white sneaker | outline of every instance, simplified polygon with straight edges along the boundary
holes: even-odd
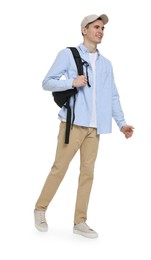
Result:
[[[98,236],[97,232],[96,232],[89,227],[85,222],[84,222],[74,225],[73,229],[73,233],[81,235],[88,238],[97,238]]]
[[[39,231],[44,232],[48,231],[48,225],[45,218],[45,213],[44,211],[36,210],[35,208],[34,212],[35,226]]]

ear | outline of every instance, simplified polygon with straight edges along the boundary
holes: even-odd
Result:
[[[85,35],[87,34],[87,28],[85,27],[83,28],[82,29],[82,34]]]

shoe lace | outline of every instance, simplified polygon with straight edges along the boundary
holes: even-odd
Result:
[[[45,212],[41,211],[40,214],[40,219],[41,223],[46,223]]]
[[[84,222],[82,222],[81,224],[82,226],[82,228],[84,231],[89,230],[93,230]]]

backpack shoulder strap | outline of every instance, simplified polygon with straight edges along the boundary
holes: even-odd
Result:
[[[78,72],[79,75],[83,75],[83,65],[82,60],[80,56],[79,52],[76,47],[68,47],[71,51],[75,60]]]

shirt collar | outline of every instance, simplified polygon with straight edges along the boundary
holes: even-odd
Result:
[[[87,52],[88,53],[89,53],[87,47],[83,45],[85,44],[82,43],[80,44],[78,45],[80,46],[78,46],[83,53],[83,54]],[[98,49],[96,49],[98,55],[100,55],[100,53]]]

